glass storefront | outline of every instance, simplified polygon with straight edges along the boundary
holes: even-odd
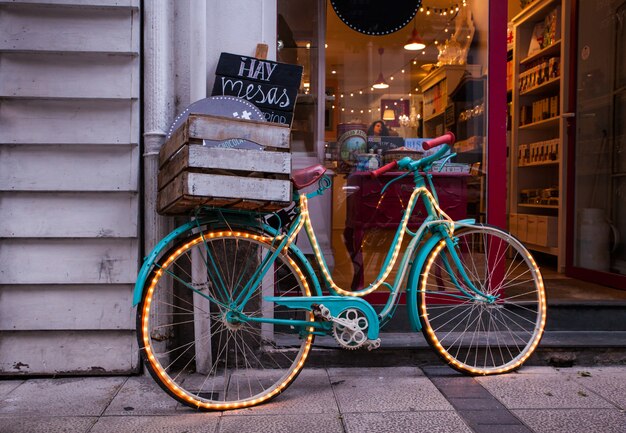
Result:
[[[624,128],[626,118],[624,0],[605,2],[556,0],[512,1],[507,2],[509,24],[506,82],[507,98],[502,88],[502,107],[508,102],[506,155],[494,157],[494,139],[490,146],[487,137],[488,122],[501,107],[487,107],[488,91],[495,87],[489,80],[488,49],[490,22],[488,2],[427,0],[403,22],[401,29],[376,36],[357,30],[336,12],[330,0],[278,0],[278,60],[303,65],[305,70],[292,127],[294,168],[320,162],[326,166],[333,181],[332,191],[312,210],[326,258],[333,270],[333,278],[340,287],[358,289],[370,283],[378,274],[412,186],[407,178],[385,187],[392,174],[373,180],[368,171],[408,155],[417,159],[425,154],[421,146],[424,140],[452,130],[456,135],[455,155],[443,170],[432,175],[443,209],[453,218],[472,218],[486,223],[490,203],[487,194],[494,185],[506,188],[506,204],[502,204],[506,227],[529,248],[541,263],[550,295],[550,284],[559,287],[559,300],[569,296],[562,282],[564,274],[618,288],[621,280],[595,280],[597,273],[621,277],[625,273],[626,249],[621,239],[626,230]],[[423,219],[423,210],[418,209],[408,228],[415,229]],[[507,169],[496,176],[486,168],[494,162]]]
[[[573,250],[573,266],[581,270],[626,275],[626,250],[623,239],[626,229],[626,129],[626,59],[624,55],[626,47],[626,1],[617,0],[600,3],[592,0],[580,0],[578,4],[578,47],[576,92],[577,104],[576,108],[577,116],[574,163]]]
[[[402,29],[382,35],[372,35],[354,29],[341,19],[330,2],[279,1],[279,38],[285,47],[279,52],[279,60],[288,61],[287,54],[297,52],[297,62],[305,66],[304,82],[297,105],[305,105],[308,115],[294,117],[294,150],[302,154],[317,155],[333,176],[330,219],[325,228],[329,237],[328,259],[333,265],[333,278],[340,287],[359,289],[373,281],[379,272],[412,188],[412,178],[406,178],[391,185],[381,194],[387,183],[395,177],[394,172],[374,180],[368,173],[388,162],[407,156],[417,159],[425,155],[422,145],[424,140],[452,130],[458,139],[453,151],[457,153],[443,169],[432,174],[443,209],[454,219],[470,218],[485,221],[486,116],[488,8],[476,1],[424,1],[421,7],[398,19],[406,24]],[[423,219],[423,210],[418,209],[409,223],[409,229],[416,229]],[[306,79],[318,70],[324,74],[317,83]],[[316,113],[323,130],[318,132],[313,122]],[[323,40],[318,39],[318,29],[324,29]],[[301,134],[307,134],[312,140],[301,140]],[[289,34],[295,49],[289,50]],[[319,108],[306,108],[309,102]],[[325,22],[315,22],[320,15]]]

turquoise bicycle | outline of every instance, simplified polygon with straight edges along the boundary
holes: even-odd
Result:
[[[423,332],[425,338],[446,363],[465,374],[480,375],[503,373],[519,368],[535,350],[543,334],[546,317],[545,292],[539,268],[525,247],[506,231],[469,220],[453,221],[441,210],[429,172],[436,161],[446,162],[455,137],[450,133],[425,143],[425,149],[441,146],[434,154],[415,161],[408,157],[386,165],[372,173],[374,177],[389,171],[402,171],[399,176],[413,176],[415,185],[377,279],[359,291],[338,288],[324,259],[309,217],[308,201],[325,192],[331,183],[321,165],[293,174],[294,205],[290,213],[281,215],[209,209],[167,235],[146,258],[135,286],[134,302],[137,307],[138,342],[151,375],[166,392],[185,405],[204,410],[224,410],[248,407],[269,401],[287,388],[303,368],[316,336],[333,336],[340,347],[376,349],[380,344],[380,331],[398,307],[401,292],[406,292],[406,304],[412,329]],[[407,225],[419,199],[423,202],[428,216],[415,232]],[[387,302],[379,313],[362,297],[377,290],[388,292]],[[293,242],[303,227],[314,250],[311,262]],[[320,188],[307,195],[299,191],[317,181]]]

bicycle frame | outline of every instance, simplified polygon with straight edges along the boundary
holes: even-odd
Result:
[[[407,283],[407,291],[416,290],[419,271],[425,262],[428,252],[442,239],[452,243],[452,233],[457,226],[473,224],[475,220],[471,219],[454,222],[441,210],[437,202],[436,193],[430,173],[423,175],[416,171],[414,175],[415,186],[394,236],[391,246],[375,281],[359,291],[347,291],[337,286],[334,282],[314,232],[308,211],[308,199],[322,194],[326,188],[322,186],[316,191],[298,197],[300,204],[302,221],[298,220],[294,225],[297,233],[303,225],[313,249],[316,261],[320,266],[326,287],[332,296],[324,297],[324,306],[336,311],[346,308],[347,299],[359,299],[373,292],[382,286],[388,288],[390,293],[382,310],[377,316],[376,322],[382,327],[392,318],[398,303],[403,281],[410,266],[411,270]],[[417,202],[421,198],[428,215],[415,234],[406,227]],[[403,239],[406,233],[413,237],[403,254],[393,284],[389,284],[386,280],[397,261]],[[412,304],[409,308],[409,317],[414,330],[422,330],[417,311],[417,306]],[[302,308],[305,301],[281,299],[279,304],[294,308]],[[466,285],[479,296],[485,297],[469,280],[468,275],[462,275]],[[458,256],[454,253],[452,259],[456,268],[462,269]],[[419,246],[428,233],[432,235],[421,248]],[[320,303],[319,298],[309,304]],[[278,302],[276,297],[267,300]],[[466,292],[467,297],[476,296]],[[426,177],[430,190],[426,186]]]
[[[452,233],[456,227],[475,223],[471,219],[454,222],[439,208],[431,175],[414,171],[415,186],[394,236],[391,247],[376,280],[368,286],[358,291],[347,291],[337,286],[334,282],[314,232],[308,209],[308,200],[323,193],[330,185],[330,179],[324,177],[320,180],[318,190],[308,194],[295,194],[294,199],[299,205],[299,213],[285,234],[261,222],[252,213],[240,211],[229,215],[228,222],[237,227],[257,227],[260,231],[273,237],[264,237],[265,241],[275,247],[274,253],[266,257],[246,284],[239,297],[234,301],[235,305],[244,306],[254,289],[261,281],[280,252],[287,249],[298,258],[308,275],[315,297],[294,297],[287,299],[269,298],[265,299],[291,308],[310,309],[322,303],[335,316],[347,308],[356,308],[364,313],[370,324],[367,337],[372,340],[377,338],[379,329],[391,319],[398,305],[402,284],[410,267],[406,286],[408,295],[417,288],[419,273],[430,250],[443,238],[452,247]],[[146,259],[140,271],[134,291],[133,302],[136,306],[141,299],[145,281],[161,252],[165,250],[172,241],[191,230],[226,221],[220,210],[214,216],[196,219],[181,226],[161,240]],[[322,296],[322,287],[310,262],[294,242],[303,227],[313,248],[316,260],[321,268],[324,285],[332,295]],[[381,287],[389,289],[389,296],[380,314],[376,314],[372,306],[362,298]],[[406,227],[420,197],[426,209],[427,217],[414,234]],[[402,256],[393,285],[386,281],[398,259],[403,239],[406,234],[413,236]],[[328,322],[291,323],[301,329],[313,328],[318,332],[326,333],[329,329]],[[416,305],[408,304],[409,319],[414,330],[422,330]],[[465,292],[468,297],[485,296],[470,283],[468,276],[462,275],[466,286],[470,287],[472,293]],[[242,315],[239,320],[279,323],[279,319],[246,318]],[[453,266],[462,270],[457,254],[453,254]],[[428,233],[432,236],[419,248]],[[430,189],[426,187],[426,179]]]

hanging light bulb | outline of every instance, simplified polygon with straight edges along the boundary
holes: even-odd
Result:
[[[414,24],[413,29],[409,38],[404,45],[404,49],[411,51],[423,50],[426,46],[416,30],[415,19],[413,23]]]
[[[380,72],[378,77],[372,87],[376,89],[385,89],[389,87],[389,85],[385,80],[382,71],[382,56],[384,52],[384,48],[379,48],[378,53],[379,51],[380,59]]]

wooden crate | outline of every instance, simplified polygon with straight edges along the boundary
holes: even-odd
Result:
[[[288,205],[292,196],[292,187],[289,178],[291,170],[290,139],[290,128],[284,125],[250,120],[242,120],[210,115],[192,114],[166,142],[159,153],[158,198],[157,211],[165,215],[176,215],[188,213],[195,208],[202,205],[267,211],[279,209]],[[246,140],[260,145],[263,150],[254,150],[223,147],[208,147],[203,140],[226,141]]]

